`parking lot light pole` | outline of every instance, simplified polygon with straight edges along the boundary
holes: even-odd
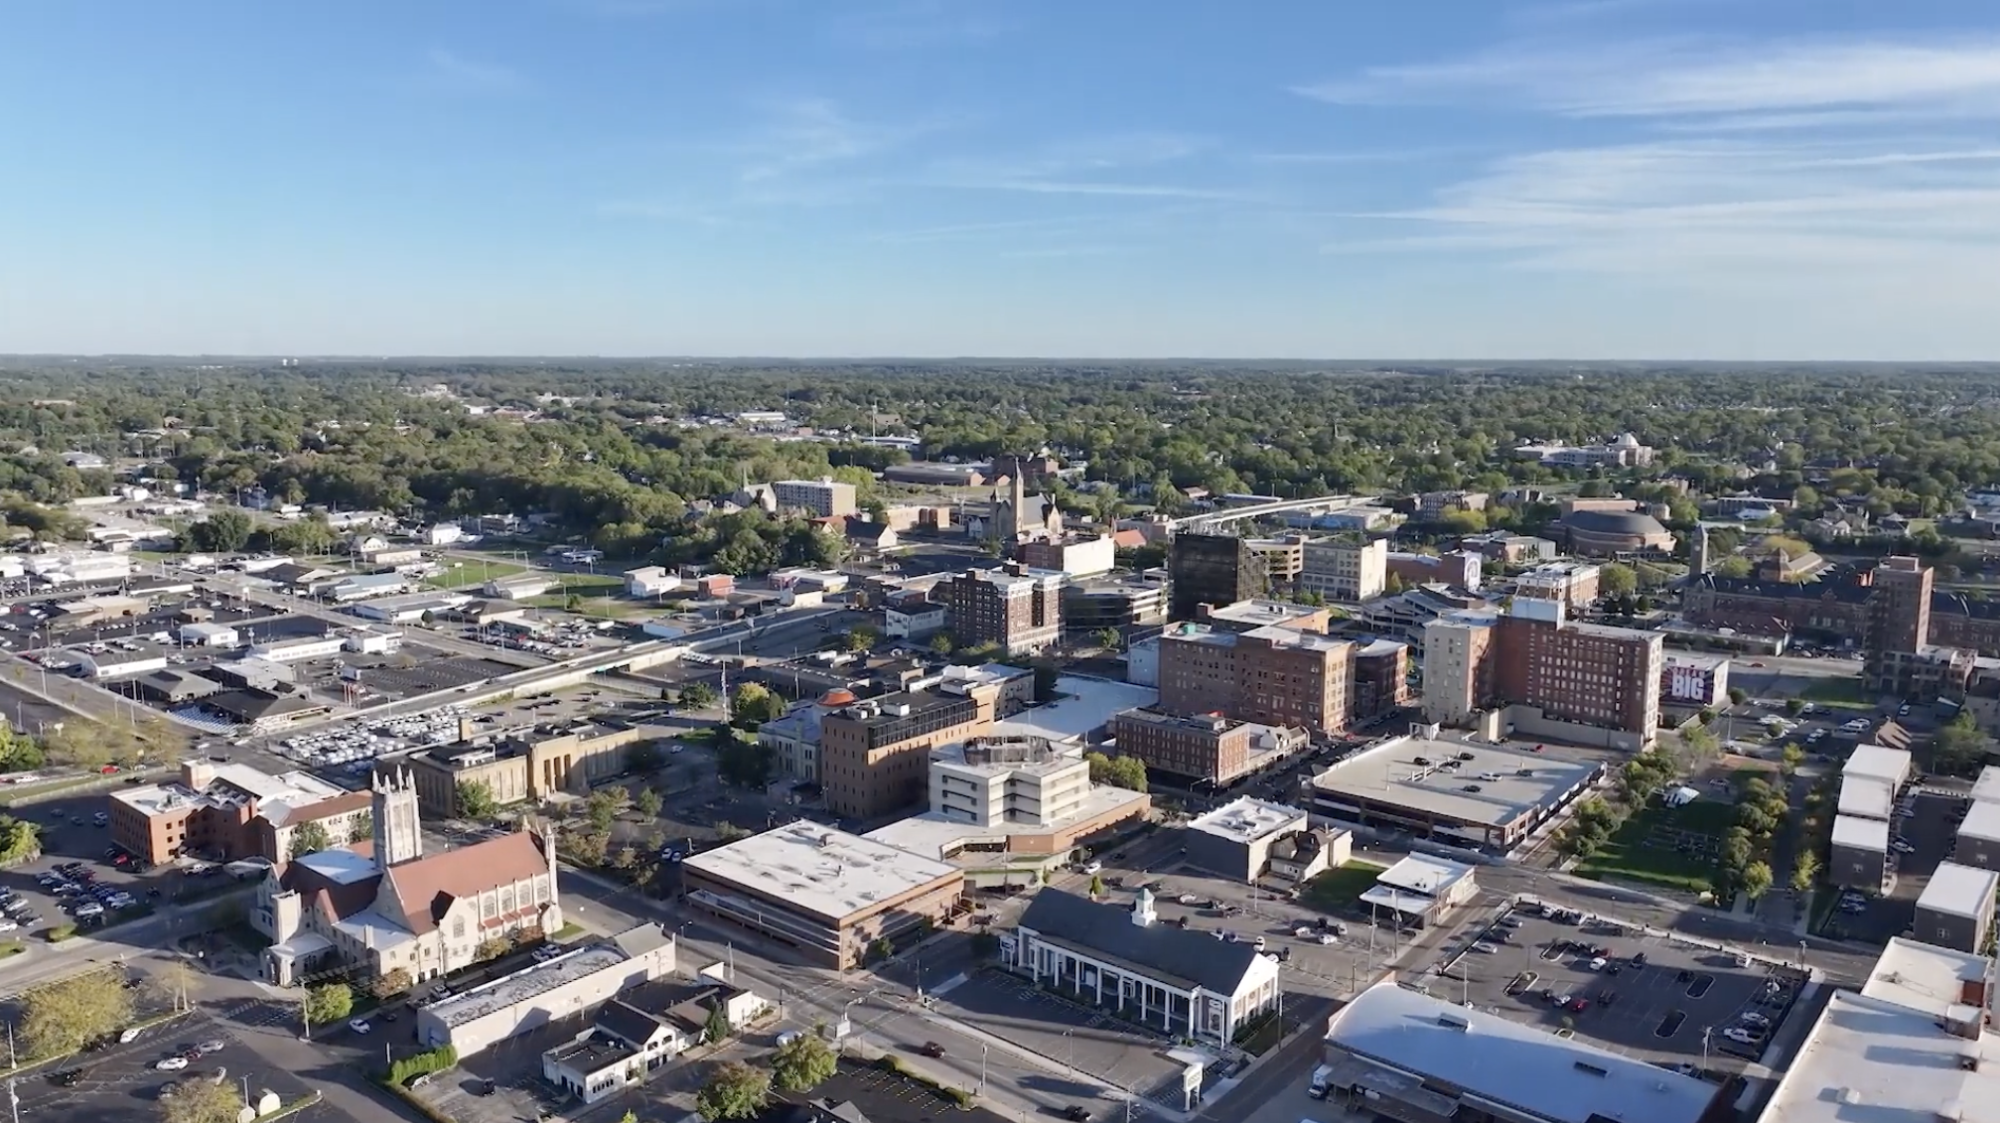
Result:
[[[987,1064],[988,1044],[981,1042],[981,1070],[978,1094],[983,1095],[985,1090],[987,1078]]]

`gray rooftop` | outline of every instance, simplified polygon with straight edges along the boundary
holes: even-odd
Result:
[[[530,966],[430,1006],[427,1011],[450,1027],[462,1025],[504,1008],[527,1001],[556,989],[626,962],[628,956],[614,944],[602,942]]]
[[[1384,982],[1361,993],[1333,1019],[1327,1040],[1331,1045],[1402,1072],[1462,1089],[1459,1101],[1491,1100],[1529,1116],[1567,1123],[1698,1123],[1719,1087],[1619,1054]]]
[[[1191,989],[1198,986],[1215,994],[1234,995],[1259,954],[1248,943],[1219,941],[1207,933],[1157,923],[1142,927],[1134,924],[1130,910],[1117,905],[1097,903],[1081,896],[1046,888],[1037,893],[1017,923],[1043,937],[1114,965],[1123,965],[1140,974]]]
[[[1343,795],[1449,816],[1465,823],[1493,826],[1508,824],[1532,809],[1552,803],[1559,795],[1588,780],[1594,766],[1487,745],[1401,736],[1365,750],[1324,770],[1312,779],[1312,787],[1337,799]],[[1459,761],[1456,768],[1441,768],[1442,763],[1469,754],[1472,759]],[[1419,756],[1431,763],[1417,764]]]

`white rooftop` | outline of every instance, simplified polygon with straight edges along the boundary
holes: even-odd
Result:
[[[1537,808],[1553,804],[1562,794],[1589,780],[1594,766],[1487,745],[1399,736],[1340,761],[1312,778],[1312,787],[1337,798],[1343,795],[1390,804],[1477,825],[1502,826]],[[1459,761],[1456,768],[1441,767],[1448,760]],[[1419,756],[1431,763],[1416,764]]]
[[[1941,1017],[1948,1008],[1964,1003],[1966,980],[1987,980],[1994,964],[1986,957],[1928,944],[1912,939],[1892,937],[1860,990],[1863,995]]]
[[[1083,763],[1079,747],[1069,746],[1067,751],[1043,736],[982,736],[941,746],[931,751],[932,768],[943,766],[948,771],[987,777],[1013,775],[1049,776],[1075,768]]]
[[[1839,815],[1871,818],[1886,821],[1891,815],[1894,805],[1893,789],[1888,782],[1870,776],[1848,776],[1842,780],[1838,796],[1837,811]]]
[[[1976,802],[2000,802],[2000,766],[1985,766],[1971,789],[1971,798]]]
[[[2000,803],[1975,800],[1972,804],[1965,818],[1960,825],[1957,832],[1959,837],[1991,841],[2000,841]]]
[[[1898,786],[1906,780],[1911,770],[1911,754],[1907,751],[1869,744],[1857,746],[1841,770],[1843,777],[1865,776],[1883,780]]]
[[[366,879],[380,872],[371,857],[366,857],[344,847],[337,847],[308,854],[293,860],[336,883],[348,884]]]
[[[931,811],[901,819],[865,834],[864,838],[916,854],[945,860],[944,855],[974,844],[1003,844],[1013,836],[1037,836],[1055,834],[1075,823],[1101,818],[1127,805],[1146,799],[1146,794],[1106,785],[1093,786],[1075,813],[1048,825],[1029,823],[999,823],[984,825],[966,822]],[[1008,854],[982,851],[966,854],[959,864],[967,866],[1005,865]]]
[[[590,945],[537,963],[430,1006],[428,1011],[449,1026],[458,1026],[624,963],[628,957],[616,944],[607,942]]]
[[[1887,822],[1881,819],[1847,814],[1837,814],[1833,824],[1831,839],[1834,845],[1886,854],[1889,848],[1889,831]]]
[[[1916,908],[1951,916],[1986,919],[1993,909],[1996,885],[2000,885],[2000,873],[1947,861],[1939,864],[1919,898]]]
[[[1234,623],[1260,626],[1278,625],[1314,614],[1321,610],[1308,606],[1287,602],[1264,600],[1245,600],[1209,609],[1209,618]]]
[[[794,908],[835,922],[906,893],[960,872],[955,866],[874,840],[801,820],[686,859],[682,866],[717,880],[781,899]]]
[[[1411,854],[1377,876],[1377,885],[1433,897],[1442,893],[1474,871],[1472,866],[1423,854]]]
[[[1255,842],[1278,832],[1305,829],[1308,817],[1306,812],[1287,806],[1250,797],[1242,797],[1193,819],[1187,824],[1188,828],[1238,842]]]
[[[1619,1054],[1481,1011],[1466,1008],[1385,982],[1362,992],[1332,1019],[1327,1039],[1332,1046],[1398,1071],[1461,1089],[1475,1107],[1480,1099],[1507,1105],[1517,1113],[1567,1123],[1697,1123],[1720,1088]]]
[[[346,790],[303,771],[293,771],[275,776],[241,763],[204,764],[213,777],[200,792],[175,781],[111,791],[111,796],[149,817],[186,805],[236,805],[252,798],[258,802],[261,811],[281,824],[289,810],[347,794]]]
[[[1036,735],[1059,741],[1080,737],[1110,722],[1114,715],[1124,710],[1151,705],[1159,699],[1157,689],[1088,676],[1060,675],[1055,688],[1060,696],[1056,701],[1026,710],[993,725],[991,732],[996,735]]]
[[[1947,1032],[1936,1012],[1900,1005],[1895,1000],[1836,990],[1788,1068],[1759,1120],[1765,1123],[1929,1123],[1947,1119],[1960,1123],[2000,1123],[2000,1050],[1990,1032],[1975,1042]]]

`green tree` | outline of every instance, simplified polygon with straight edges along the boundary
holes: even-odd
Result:
[[[658,817],[664,806],[664,799],[658,791],[650,787],[644,787],[635,799],[635,806],[643,815],[650,819]]]
[[[476,961],[490,961],[506,955],[513,949],[512,941],[505,936],[494,936],[481,941],[475,949],[474,956]]]
[[[949,656],[953,653],[955,646],[953,638],[949,632],[939,631],[931,636],[928,645],[930,650],[935,654],[942,656]]]
[[[1754,901],[1759,899],[1772,887],[1773,873],[1768,863],[1761,861],[1753,861],[1741,870],[1739,887],[1742,893]]]
[[[1119,629],[1112,627],[1105,627],[1092,633],[1092,639],[1096,646],[1104,650],[1115,651],[1122,646],[1122,635]]]
[[[725,782],[741,787],[761,789],[770,783],[775,769],[775,752],[770,746],[736,737],[732,731],[725,736],[718,736],[716,743],[716,760],[718,773]]]
[[[1794,697],[1786,700],[1785,707],[1788,715],[1795,718],[1803,712],[1807,703],[1801,698]]]
[[[719,1043],[730,1035],[733,1028],[723,1007],[719,1003],[711,1007],[704,1029],[704,1042],[711,1044]]]
[[[586,819],[597,832],[608,832],[624,808],[626,801],[626,792],[622,788],[611,786],[592,791],[585,801]]]
[[[1933,766],[1937,772],[1953,775],[1965,775],[1977,770],[1986,761],[1990,748],[1989,739],[1978,727],[1970,710],[1962,710],[1939,730],[1934,741]]]
[[[1636,592],[1638,585],[1638,578],[1635,570],[1627,564],[1618,562],[1608,562],[1600,568],[1600,595],[1607,598],[1620,598],[1630,596]]]
[[[870,650],[881,638],[879,631],[869,625],[858,625],[845,632],[842,638],[844,647],[850,652],[864,652]]]
[[[307,821],[294,828],[291,833],[290,848],[290,856],[294,858],[331,848],[333,842],[324,824],[318,821]]]
[[[1749,560],[1740,556],[1728,556],[1721,559],[1715,566],[1713,571],[1716,576],[1739,580],[1748,578],[1753,570]]]
[[[186,549],[192,552],[239,552],[247,545],[254,529],[254,524],[247,513],[234,509],[224,509],[210,513],[201,521],[191,525],[184,536]]]
[[[1781,770],[1784,775],[1789,776],[1795,773],[1802,764],[1805,758],[1805,752],[1799,745],[1791,744],[1784,747],[1781,756]]]
[[[684,708],[700,710],[714,706],[720,698],[715,687],[706,682],[698,682],[687,683],[679,690],[679,704]]]
[[[303,1002],[306,1019],[311,1026],[327,1025],[349,1018],[353,1008],[353,992],[349,985],[343,982],[331,982],[307,989]]]
[[[1112,758],[1100,752],[1085,753],[1085,759],[1090,768],[1090,779],[1094,783],[1118,787],[1142,793],[1149,789],[1144,762],[1135,757],[1124,755]]]
[[[458,782],[455,786],[455,803],[460,817],[470,819],[488,819],[496,813],[497,807],[490,785],[482,781],[471,780]]]
[[[782,717],[785,711],[785,704],[782,698],[760,683],[750,682],[737,687],[731,700],[732,719],[739,726],[751,728]]]
[[[359,814],[352,820],[348,833],[347,841],[351,843],[372,839],[374,826],[372,812],[364,811]]]
[[[132,993],[124,987],[122,972],[106,969],[93,969],[26,991],[19,999],[18,1031],[27,1057],[43,1058],[74,1052],[87,1042],[112,1034],[126,1027],[132,1018]]]
[[[565,596],[564,603],[565,611],[574,614],[581,610],[583,603],[582,597],[575,593],[570,593]]]
[[[1742,704],[1748,699],[1748,693],[1739,687],[1730,687],[1726,693],[1732,706],[1737,706]]]
[[[370,985],[370,993],[379,1000],[386,1000],[409,991],[415,982],[409,970],[399,967],[377,977]]]
[[[799,1033],[779,1047],[773,1055],[771,1064],[776,1085],[786,1091],[805,1091],[817,1086],[833,1076],[837,1070],[838,1059],[826,1043],[816,1034]]]
[[[771,1079],[766,1073],[740,1061],[728,1061],[718,1066],[698,1092],[695,1104],[697,1113],[708,1123],[724,1120],[752,1118],[762,1110],[769,1098]]]
[[[159,1100],[160,1116],[163,1123],[236,1123],[245,1106],[236,1084],[226,1080],[219,1082],[199,1076],[181,1081],[172,1096],[164,1096]]]
[[[893,944],[886,938],[878,937],[869,944],[867,950],[870,958],[878,962],[892,957],[894,953]]]
[[[1089,883],[1088,892],[1092,898],[1098,898],[1102,896],[1104,892],[1104,882],[1101,875],[1092,875]]]
[[[1386,595],[1398,595],[1405,591],[1405,584],[1400,574],[1392,572],[1385,577],[1384,590]]]
[[[1796,855],[1790,885],[1795,892],[1803,894],[1812,890],[1819,871],[1819,861],[1817,855],[1811,849],[1801,851]]]

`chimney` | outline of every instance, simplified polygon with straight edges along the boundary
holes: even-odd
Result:
[[[1983,963],[1960,980],[1959,1003],[1983,1011],[1987,1009],[1990,992]]]

